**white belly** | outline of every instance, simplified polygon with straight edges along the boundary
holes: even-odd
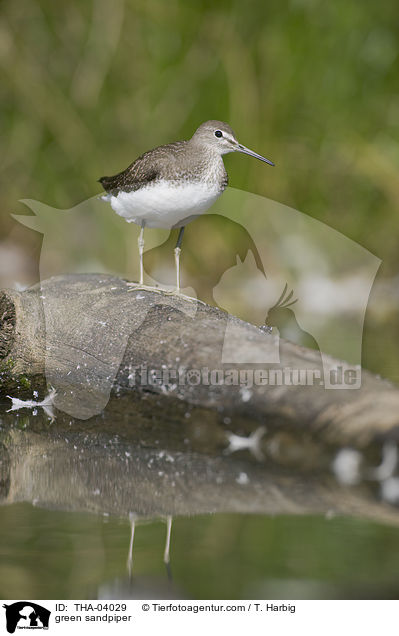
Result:
[[[221,193],[217,187],[196,183],[187,183],[175,186],[161,181],[128,193],[120,191],[117,196],[108,194],[103,196],[104,200],[109,201],[114,211],[129,222],[133,222],[139,225],[144,221],[145,227],[170,229],[184,225],[189,216],[194,217],[204,212],[214,203]]]

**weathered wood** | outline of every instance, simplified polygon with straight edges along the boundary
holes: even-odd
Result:
[[[44,391],[45,380],[57,389],[55,407],[82,420],[101,412],[108,402],[111,386],[117,394],[151,395],[167,411],[178,399],[192,409],[203,410],[211,417],[232,420],[232,428],[252,429],[261,423],[271,430],[289,430],[298,435],[314,434],[326,444],[364,448],[374,440],[396,439],[399,428],[399,390],[390,383],[364,371],[361,388],[356,390],[326,390],[320,386],[254,386],[247,390],[234,386],[180,385],[175,387],[132,385],[132,371],[141,365],[151,368],[219,369],[230,368],[261,369],[261,364],[222,365],[222,352],[227,321],[236,328],[236,347],[250,360],[254,350],[273,348],[273,339],[254,326],[234,318],[215,308],[161,293],[129,288],[124,280],[106,275],[77,275],[52,278],[24,292],[2,291],[0,297],[0,318],[1,393],[31,397],[34,390]],[[274,366],[308,369],[321,369],[320,353],[285,342],[280,342],[281,363]]]

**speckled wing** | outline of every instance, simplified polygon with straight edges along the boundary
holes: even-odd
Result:
[[[158,147],[142,155],[123,171],[113,176],[100,178],[99,181],[106,192],[115,196],[120,192],[130,192],[138,190],[149,183],[165,176],[165,171],[170,164],[182,148],[185,142],[177,142]]]
[[[115,196],[121,191],[126,192],[131,192],[139,189],[154,180],[159,176],[159,170],[154,163],[149,164],[148,160],[146,161],[145,155],[141,156],[127,168],[123,171],[113,176],[109,177],[105,176],[99,179],[99,181],[106,192]]]

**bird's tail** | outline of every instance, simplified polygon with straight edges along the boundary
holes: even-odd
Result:
[[[104,176],[99,179],[98,180],[99,184],[100,182],[102,186],[106,192],[108,188],[111,184],[111,178],[106,176]]]

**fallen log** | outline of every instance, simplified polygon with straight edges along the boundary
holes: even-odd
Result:
[[[266,364],[250,361],[259,359],[259,353],[271,360],[276,350],[276,337],[215,308],[162,292],[129,287],[125,281],[110,275],[93,275],[57,276],[23,292],[5,290],[0,293],[0,394],[31,398],[35,390],[43,397],[49,385],[56,390],[54,404],[56,408],[77,418],[86,419],[105,409],[112,390],[115,395],[130,394],[152,396],[166,411],[175,410],[176,400],[207,415],[209,419],[218,418],[247,431],[262,423],[270,430],[291,431],[297,435],[315,435],[326,444],[364,448],[376,440],[396,439],[399,431],[399,390],[389,382],[363,370],[360,389],[327,390],[317,382],[313,386],[256,383],[252,385],[220,383],[197,381],[199,370],[256,372],[288,368],[323,373],[320,353],[283,341],[279,343],[280,363]],[[238,364],[225,362],[227,328],[229,329],[228,348],[249,362]],[[330,358],[331,368],[340,364]],[[168,372],[168,382],[164,381],[163,372]],[[186,381],[178,382],[182,371]],[[184,417],[184,409],[175,417]]]

